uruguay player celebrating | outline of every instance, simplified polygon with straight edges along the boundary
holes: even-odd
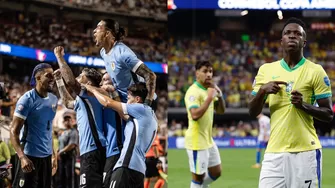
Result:
[[[13,120],[11,124],[10,139],[19,159],[15,176],[13,187],[39,187],[50,188],[51,184],[52,168],[57,168],[57,160],[54,156],[56,156],[53,150],[52,131],[52,122],[56,112],[58,98],[55,95],[51,93],[54,83],[52,66],[45,63],[41,63],[34,68],[31,79],[31,86],[35,88],[26,92],[18,101],[15,110]],[[53,160],[51,157],[53,155]]]
[[[112,78],[113,84],[120,94],[122,102],[127,102],[127,88],[134,83],[138,82],[139,79],[137,75],[138,75],[144,79],[148,91],[148,95],[145,100],[144,103],[151,105],[154,109],[157,102],[153,102],[155,96],[156,76],[142,61],[138,59],[134,52],[128,47],[122,41],[125,36],[125,30],[119,26],[118,22],[110,19],[104,19],[99,22],[96,29],[93,31],[94,37],[94,41],[96,42],[96,46],[102,47],[100,54],[104,60],[106,69],[111,78]]]
[[[102,94],[94,87],[87,85],[86,87],[88,91],[92,92],[103,106],[110,108],[112,108],[120,114],[128,117],[127,123],[125,129],[125,140],[120,157],[115,166],[111,179],[110,187],[125,188],[143,187],[144,183],[144,176],[146,168],[145,159],[145,155],[150,148],[157,132],[157,120],[155,114],[151,108],[145,104],[143,104],[148,92],[145,83],[139,82],[129,87],[128,92],[128,99],[127,103],[123,103],[115,101],[107,96]]]

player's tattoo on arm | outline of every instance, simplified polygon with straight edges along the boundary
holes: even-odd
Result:
[[[73,91],[78,95],[79,94],[81,90],[81,86],[75,78],[71,69],[66,62],[63,57],[57,57],[58,64],[60,68],[60,70],[62,74],[62,76],[65,82],[72,90]]]
[[[147,98],[152,101],[154,96],[156,85],[156,77],[155,73],[153,73],[144,63],[140,65],[136,72],[136,74],[144,78],[145,80],[148,91],[148,96]]]
[[[70,94],[67,90],[64,84],[62,84],[61,85],[62,79],[60,83],[58,79],[56,82],[58,89],[60,95],[63,103],[68,109],[73,109],[74,107],[74,100]]]

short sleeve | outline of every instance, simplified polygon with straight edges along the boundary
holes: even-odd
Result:
[[[331,85],[330,80],[324,69],[320,66],[319,67],[319,68],[315,70],[315,76],[313,76],[313,89],[315,97],[316,100],[330,97],[332,96]]]
[[[78,132],[75,130],[71,130],[69,137],[70,135],[70,137],[68,145],[73,144],[78,145],[78,139],[79,141]]]
[[[23,95],[18,101],[15,108],[14,115],[15,116],[16,116],[24,120],[26,120],[27,117],[31,109],[32,103],[30,99],[29,99],[27,95]]]
[[[201,95],[200,95],[195,92],[187,92],[184,98],[185,102],[185,103],[187,110],[190,110],[192,108],[199,108],[201,104]]]
[[[128,68],[133,72],[135,73],[140,65],[144,63],[136,57],[135,53],[128,49],[129,50],[126,50],[121,54],[120,61]]]
[[[142,104],[137,103],[133,104],[122,103],[121,105],[122,105],[123,112],[125,115],[129,115],[135,118],[137,118],[141,117],[144,111],[144,105]]]
[[[257,93],[261,87],[261,86],[265,84],[264,73],[265,73],[264,69],[264,65],[262,65],[259,69],[257,74],[253,82],[253,86],[252,84],[253,89],[251,94],[254,96],[256,96]]]

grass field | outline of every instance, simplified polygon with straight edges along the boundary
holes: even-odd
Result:
[[[221,149],[220,151],[222,163],[223,170],[221,178],[220,178],[209,187],[211,188],[257,188],[260,169],[254,169],[250,167],[255,163],[255,149]],[[187,155],[185,150],[179,149],[168,149],[168,163],[169,167],[168,176],[168,188],[189,188],[191,179],[191,175],[189,171],[188,160]],[[335,188],[335,149],[323,149],[322,151],[323,153],[322,188]]]

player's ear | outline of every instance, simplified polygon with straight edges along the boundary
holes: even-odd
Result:
[[[305,39],[303,42],[303,47],[305,47],[307,42]]]

